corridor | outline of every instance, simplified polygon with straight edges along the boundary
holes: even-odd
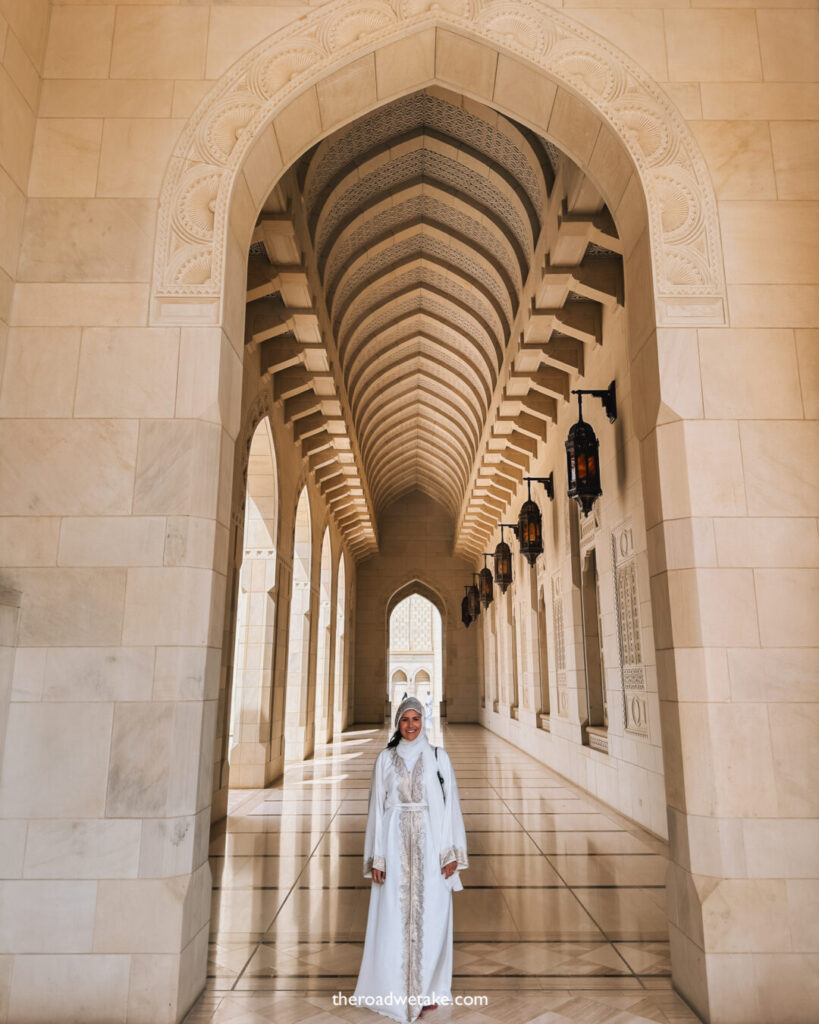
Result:
[[[487,1006],[442,1008],[424,1016],[425,1021],[518,1024],[692,1022],[699,1020],[672,990],[664,905],[665,845],[507,742],[477,725],[454,725],[430,739],[447,747],[455,767],[468,837],[470,866],[463,876],[465,891],[454,896],[455,917],[453,995],[487,996]],[[370,777],[374,759],[389,737],[386,729],[354,726],[308,761],[289,766],[283,780],[264,790],[231,791],[229,816],[215,826],[210,850],[213,879],[212,929],[207,989],[186,1019],[186,1024],[298,1024],[386,1020],[362,1008],[333,1006],[333,994],[352,994],[360,964],[371,882],[363,877],[361,859]]]

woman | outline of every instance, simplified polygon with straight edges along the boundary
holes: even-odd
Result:
[[[416,697],[402,701],[395,714],[396,732],[376,760],[372,777],[364,854],[364,876],[373,879],[362,963],[355,992],[356,1002],[403,1024],[415,1021],[425,1009],[434,1009],[439,998],[451,999],[453,925],[451,892],[464,889],[457,872],[468,867],[465,832],[454,774],[449,757],[442,748],[432,748],[424,732],[424,707]]]

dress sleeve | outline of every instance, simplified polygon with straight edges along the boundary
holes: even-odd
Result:
[[[380,756],[376,760],[372,774],[364,850],[364,877],[372,878],[372,869],[386,871],[385,852],[386,840],[384,834],[384,807],[386,800],[386,759]]]
[[[444,825],[440,858],[441,867],[455,860],[457,864],[457,871],[469,867],[465,829],[454,771],[449,757],[443,749],[439,748],[440,771],[444,779],[445,802]]]

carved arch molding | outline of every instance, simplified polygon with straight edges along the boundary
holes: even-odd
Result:
[[[232,185],[254,140],[289,100],[347,62],[423,28],[443,27],[475,38],[499,52],[508,53],[539,69],[551,80],[584,98],[615,131],[637,168],[646,197],[651,243],[657,324],[725,323],[725,289],[716,203],[706,165],[682,117],[663,91],[626,55],[562,13],[533,0],[486,2],[482,0],[335,0],[262,42],[237,62],[212,89],[182,132],[168,170],[161,195],[152,295],[171,314],[187,320],[184,306],[216,308],[222,292]]]

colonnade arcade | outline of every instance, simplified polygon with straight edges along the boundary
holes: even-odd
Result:
[[[442,720],[477,723],[517,745],[669,843],[668,915],[674,985],[705,1020],[732,1021],[729,977],[756,970],[754,943],[720,927],[727,913],[742,921],[757,880],[733,865],[720,837],[757,816],[756,798],[725,760],[724,739],[709,718],[728,649],[746,645],[741,625],[712,613],[736,596],[734,578],[702,574],[700,532],[711,511],[709,487],[732,489],[730,464],[711,473],[699,460],[707,441],[687,425],[689,394],[680,384],[696,359],[696,329],[723,329],[729,321],[716,202],[700,150],[670,100],[629,57],[561,12],[536,4],[372,3],[365,8],[336,0],[260,42],[215,83],[186,124],[168,165],[160,198],[149,317],[150,329],[179,328],[194,345],[197,412],[178,416],[209,431],[173,482],[180,495],[195,492],[215,529],[201,545],[206,560],[159,599],[159,586],[140,595],[138,643],[168,650],[164,677],[181,678],[186,713],[200,713],[195,737],[176,753],[173,793],[143,810],[154,822],[188,814],[192,837],[173,851],[173,895],[131,878],[129,896],[173,915],[161,1020],[179,1021],[203,985],[208,906],[207,827],[226,814],[229,788],[262,788],[357,725],[384,725],[390,611],[412,593],[433,599],[442,619]],[[460,620],[463,592],[527,497],[526,479],[552,473],[553,499],[536,483],[531,492],[543,511],[544,552],[531,567],[512,538],[513,580],[467,629]],[[577,416],[576,388],[603,388],[615,380],[619,414],[612,424],[597,401],[582,410],[600,440],[601,497],[587,516],[569,497],[564,441]],[[201,620],[171,649],[167,621],[186,603],[201,610]],[[132,787],[150,770],[116,733],[112,757],[131,757]],[[100,814],[116,811],[116,781]],[[797,954],[788,935],[779,953]]]

